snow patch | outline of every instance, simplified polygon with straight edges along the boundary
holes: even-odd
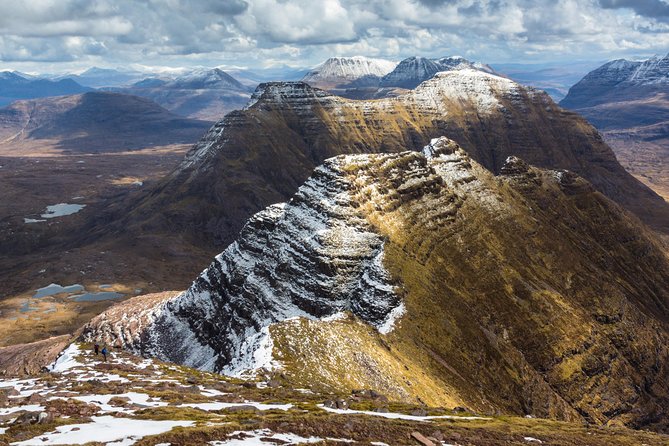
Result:
[[[393,330],[396,322],[406,313],[406,307],[402,301],[398,306],[392,309],[383,323],[377,330],[382,334],[387,334]]]
[[[415,416],[406,414],[389,412],[377,412],[346,409],[339,409],[327,407],[321,404],[318,407],[328,412],[340,414],[353,415],[358,414],[374,416],[391,419],[399,419],[412,421],[427,422],[437,419],[477,420],[486,420],[490,418],[471,416],[455,416],[451,415],[433,416]]]
[[[82,353],[78,345],[74,344],[70,344],[65,350],[64,349],[54,363],[48,366],[48,371],[56,373],[61,373],[65,371],[79,366],[83,366],[83,364],[76,359]]]
[[[30,446],[76,444],[84,444],[92,442],[110,443],[117,446],[131,445],[146,436],[162,434],[169,431],[175,427],[188,427],[194,425],[194,421],[168,421],[138,420],[126,418],[115,418],[111,416],[94,416],[91,423],[66,425],[57,427],[55,431],[45,433],[28,440],[12,443],[13,446]]]
[[[208,411],[215,411],[233,407],[246,406],[252,406],[260,411],[275,410],[281,410],[286,411],[292,408],[294,404],[268,404],[256,402],[243,402],[239,403],[217,402],[208,402],[206,403],[189,403],[183,404],[177,407],[190,407]]]
[[[228,435],[229,439],[221,441],[212,441],[208,443],[212,446],[264,446],[269,443],[262,439],[268,439],[277,440],[271,443],[290,444],[299,444],[318,443],[325,440],[317,437],[302,437],[298,435],[289,433],[274,433],[268,429],[262,429],[253,431],[236,431]]]

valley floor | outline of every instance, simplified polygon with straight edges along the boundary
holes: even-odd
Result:
[[[176,286],[183,288],[189,284],[195,274],[207,264],[211,253],[204,254],[202,262],[194,261],[189,252],[176,249],[167,266],[164,255],[155,254],[148,236],[142,241],[116,242],[120,238],[97,239],[84,229],[109,208],[109,204],[137,194],[170,171],[180,162],[191,145],[183,144],[123,152],[76,154],[25,146],[0,149],[0,277],[0,345],[23,343],[72,332],[113,303],[126,297]],[[36,290],[51,285],[72,286],[71,292],[52,293],[37,298]],[[77,212],[52,218],[46,217],[47,207],[62,204],[77,206],[56,208]],[[152,259],[146,262],[137,259],[142,255]]]
[[[603,136],[615,152],[618,159],[623,166],[638,179],[665,199],[669,201],[669,140],[665,139],[653,140],[647,140],[631,131],[618,131],[604,132]]]
[[[279,373],[259,372],[257,376],[240,379],[225,377],[130,355],[121,351],[112,351],[107,361],[93,354],[90,345],[73,344],[45,371],[34,377],[3,377],[0,381],[0,445],[102,444],[107,445],[277,445],[281,444],[422,445],[669,445],[668,436],[614,427],[601,427],[536,419],[478,415],[456,410],[415,406],[389,401],[383,396],[371,391],[357,391],[350,395],[318,394],[309,389],[291,389]]]

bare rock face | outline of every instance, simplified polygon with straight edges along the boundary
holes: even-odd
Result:
[[[580,177],[566,170],[540,170],[515,157],[507,158],[496,177],[450,139],[435,139],[420,152],[337,156],[320,165],[287,203],[268,207],[249,220],[237,239],[200,275],[186,292],[145,305],[140,323],[122,303],[97,318],[83,331],[86,339],[99,339],[144,354],[233,375],[256,367],[283,367],[286,379],[299,384],[307,380],[338,392],[367,388],[392,398],[428,401],[436,405],[465,406],[479,413],[510,413],[562,419],[666,428],[666,408],[669,401],[669,261],[649,231]]]
[[[102,337],[112,345],[121,344],[141,353],[204,369],[234,374],[262,365],[262,351],[269,343],[267,328],[269,324],[295,317],[324,318],[346,310],[382,331],[390,318],[396,317],[393,310],[400,306],[400,300],[383,265],[383,238],[375,233],[358,210],[350,192],[353,186],[345,175],[346,159],[334,159],[317,169],[289,203],[271,206],[252,217],[244,227],[238,239],[219,255],[186,292],[155,307],[132,316],[125,322],[118,324],[118,320],[105,312],[94,321],[92,337]],[[141,331],[125,329],[128,324],[142,327]],[[140,315],[145,322],[133,322]]]
[[[72,337],[68,335],[63,335],[32,343],[16,345],[0,348],[0,376],[27,376],[39,373],[43,368],[52,363],[64,347],[70,342]]]

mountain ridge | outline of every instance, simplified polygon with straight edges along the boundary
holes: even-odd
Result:
[[[508,157],[496,177],[452,141],[440,137],[420,152],[348,155],[327,159],[284,205],[273,205],[251,218],[238,237],[183,294],[143,307],[143,322],[135,321],[121,304],[96,318],[84,330],[84,339],[121,345],[135,352],[209,370],[237,374],[247,367],[283,367],[283,374],[296,385],[317,384],[325,391],[344,391],[366,386],[395,398],[436,404],[461,404],[483,413],[502,413],[664,428],[661,408],[669,398],[669,381],[662,375],[669,360],[669,300],[669,262],[655,238],[634,219],[575,174],[564,170],[548,171],[531,167],[517,157]],[[341,345],[340,331],[356,346],[356,356]],[[658,387],[651,392],[639,384],[651,375]],[[413,369],[406,378],[400,364]],[[131,302],[142,307],[141,297]]]

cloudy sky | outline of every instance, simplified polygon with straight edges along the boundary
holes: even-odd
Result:
[[[617,57],[640,57],[669,52],[669,0],[32,0],[28,1],[0,0],[0,59],[4,68],[56,72],[96,65],[110,67],[138,64],[153,66],[219,66],[266,67],[279,65],[310,66],[332,55],[366,55],[398,60],[411,55],[441,56],[455,54],[486,62],[540,62],[560,60],[605,60]]]

